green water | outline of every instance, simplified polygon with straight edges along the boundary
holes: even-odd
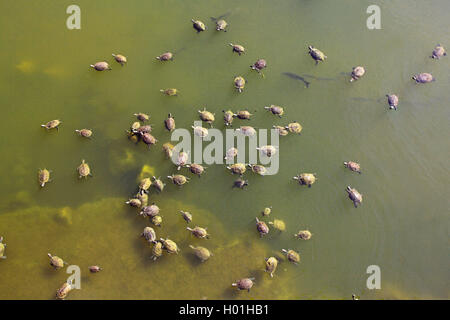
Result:
[[[53,299],[56,290],[70,275],[50,268],[47,253],[55,254],[82,269],[81,290],[73,290],[67,299],[349,299],[353,292],[363,299],[449,298],[449,200],[449,56],[438,61],[427,58],[438,41],[449,48],[450,3],[446,0],[420,1],[303,0],[199,1],[76,1],[81,9],[81,30],[66,29],[66,8],[75,1],[10,1],[0,3],[0,95],[2,135],[0,141],[0,235],[5,237],[7,259],[0,261],[0,299]],[[164,225],[156,230],[159,238],[169,236],[181,247],[180,255],[165,255],[155,263],[150,260],[151,249],[139,235],[149,223],[123,202],[137,192],[136,181],[144,164],[152,167],[156,176],[167,176],[175,171],[174,164],[165,159],[160,146],[171,139],[162,122],[170,111],[175,117],[178,128],[189,128],[198,117],[197,110],[205,106],[216,114],[216,128],[224,129],[220,114],[224,108],[257,110],[251,122],[234,122],[264,128],[297,120],[304,126],[302,135],[281,137],[279,174],[262,177],[246,172],[250,185],[245,191],[230,188],[235,178],[222,165],[211,165],[200,179],[195,177],[181,189],[169,184],[161,195],[151,191],[150,199],[160,206]],[[149,112],[158,144],[149,152],[143,144],[134,145],[124,135],[136,112]],[[272,217],[284,220],[288,230],[259,239],[253,220],[265,206],[273,205]],[[302,259],[298,266],[281,260],[273,280],[264,271],[264,258],[279,254],[282,247],[300,251]],[[212,236],[210,240],[194,239],[177,211],[188,210],[194,215],[194,225],[207,226]],[[382,30],[366,29],[366,8],[371,4],[381,5]],[[366,289],[366,267],[377,264],[381,269],[381,290]],[[187,245],[206,245],[215,255],[203,264],[198,263]],[[317,172],[318,180],[310,189],[297,185],[291,177],[301,172]],[[256,278],[252,292],[237,292],[230,284],[237,279],[251,276]],[[364,195],[364,203],[355,210],[344,189],[349,183]],[[307,53],[309,43],[323,50],[329,58],[317,67]],[[229,32],[216,32],[210,17],[228,13]],[[412,74],[430,71],[438,81],[428,85],[416,85],[411,79]],[[53,170],[52,181],[41,190],[37,182],[37,170],[44,167]],[[75,170],[83,158],[91,165],[93,177],[80,181]],[[358,64],[366,67],[365,78],[350,85],[347,73]],[[384,95],[393,91],[401,97],[398,112],[388,110]],[[285,106],[285,117],[279,120],[262,109],[270,103]],[[264,80],[248,66],[261,57],[268,61]],[[283,71],[331,80],[306,79],[312,83],[308,89],[299,81],[284,76]],[[232,86],[233,76],[240,74],[249,80],[244,92],[239,95]],[[349,160],[361,162],[363,175],[346,171],[341,162]],[[107,59],[114,69],[108,72],[95,72],[88,65]],[[195,34],[189,19],[198,18],[208,25],[207,33]],[[39,125],[55,118],[63,121],[59,131],[48,132]],[[159,63],[154,57],[168,50],[178,53],[173,62]],[[247,53],[240,57],[230,52],[229,41],[245,45]],[[306,228],[314,234],[310,241],[295,240],[293,233]],[[95,132],[92,140],[81,139],[73,131],[89,127]],[[111,53],[123,53],[129,62],[123,68],[112,60]],[[159,88],[178,87],[179,97],[162,96]],[[105,268],[100,274],[89,274],[86,267],[97,264]]]

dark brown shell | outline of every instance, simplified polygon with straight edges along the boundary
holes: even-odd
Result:
[[[171,132],[172,131],[175,129],[176,125],[175,126],[175,121],[172,115],[169,113],[167,118],[164,123],[165,123],[165,126],[167,130]]]

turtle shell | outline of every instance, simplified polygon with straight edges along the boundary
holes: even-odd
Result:
[[[276,270],[278,264],[278,260],[274,257],[270,257],[266,259],[265,264],[265,268],[266,272],[270,273],[270,276],[273,277],[273,274]]]
[[[169,239],[161,239],[161,240],[163,244],[165,249],[170,253],[178,253],[179,250],[177,244],[173,241]]]
[[[52,120],[48,122],[44,125],[41,126],[44,127],[47,129],[52,129],[56,128],[57,129],[61,123],[61,121],[59,120]]]
[[[155,242],[156,238],[156,234],[153,228],[149,227],[145,227],[143,233],[140,235],[142,236],[149,242]]]
[[[73,288],[69,283],[65,282],[56,292],[56,298],[62,300],[66,298],[68,294]]]
[[[173,181],[173,183],[180,186],[185,184],[188,180],[189,179],[182,175],[173,175],[168,177]]]
[[[240,128],[235,131],[238,131],[244,135],[247,136],[252,136],[256,134],[256,130],[253,127],[249,126],[241,126]]]
[[[221,20],[216,21],[216,30],[219,31],[225,31],[226,26],[227,28],[227,22],[223,19],[219,19]]]
[[[200,176],[204,171],[204,167],[202,165],[196,164],[193,164],[189,165],[189,168],[191,172],[192,173]]]
[[[245,110],[240,110],[242,111],[238,111],[236,115],[237,117],[237,118],[245,120],[250,120],[250,118],[252,115],[249,111]]]
[[[160,211],[160,209],[157,205],[153,204],[152,205],[143,207],[140,213],[141,215],[146,216],[153,218],[153,217],[158,215]]]
[[[77,169],[80,176],[81,177],[86,177],[90,175],[90,169],[89,165],[84,161],[86,160],[82,160],[82,162],[78,168]]]
[[[238,280],[232,285],[236,286],[239,290],[245,290],[249,291],[252,287],[253,286],[253,282],[251,278],[245,278],[243,279]]]
[[[434,80],[433,76],[429,73],[421,73],[413,77],[416,82],[419,83],[428,83],[433,81]]]
[[[190,248],[194,250],[195,255],[203,262],[207,260],[211,257],[211,255],[210,251],[206,248],[200,246],[196,247],[189,245]]]
[[[155,260],[162,255],[163,244],[159,241],[155,243],[152,249],[152,259]]]
[[[251,67],[253,69],[259,71],[265,68],[266,68],[267,65],[266,60],[262,59],[260,59],[256,61]]]
[[[318,49],[311,46],[309,46],[309,52],[312,58],[317,61],[324,61],[326,58],[325,54],[321,51]]]
[[[237,164],[233,164],[229,167],[227,167],[233,174],[237,174],[242,175],[245,173],[246,169],[246,168],[245,164],[239,163],[235,163]]]
[[[293,250],[289,249],[290,250],[285,250],[283,249],[284,253],[285,252],[287,259],[291,262],[296,263],[300,262],[300,257],[299,253]]]
[[[161,56],[156,57],[156,59],[162,61],[166,61],[173,60],[173,53],[170,52],[166,52],[160,55]]]
[[[112,55],[116,61],[122,65],[127,62],[127,58],[124,56],[120,54],[112,54]]]
[[[235,88],[238,89],[239,92],[242,92],[243,88],[244,89],[246,81],[245,80],[242,76],[237,76],[239,77],[235,77],[234,82]]]
[[[292,122],[294,123],[289,123],[287,127],[286,125],[286,129],[287,129],[292,133],[300,134],[302,130],[302,126],[297,122]]]
[[[447,55],[445,50],[443,46],[439,45],[437,45],[434,49],[432,53],[432,58],[437,59],[442,58],[440,57],[445,56]]]
[[[198,20],[193,20],[192,18],[191,22],[192,21],[194,29],[198,32],[201,32],[206,30],[206,26],[205,25],[202,21]]]
[[[234,116],[234,113],[232,111],[228,110],[229,111],[224,111],[224,121],[226,126],[228,126],[232,124]]]
[[[171,132],[172,131],[175,129],[176,125],[175,126],[175,121],[172,115],[169,112],[168,117],[165,121],[164,121],[166,129]]]
[[[210,112],[205,110],[201,111],[199,109],[199,115],[201,120],[209,123],[213,122],[215,119],[214,114]]]
[[[93,65],[91,65],[95,70],[99,71],[110,70],[111,68],[108,63],[103,61],[104,62],[98,62]]]
[[[280,126],[273,126],[273,130],[274,128],[278,133],[281,136],[285,136],[289,134],[289,132],[287,128]]]
[[[300,231],[296,234],[295,235],[298,239],[305,240],[309,240],[312,236],[311,232],[307,230],[302,230]]]
[[[41,187],[44,187],[47,182],[49,182],[50,178],[50,172],[46,169],[41,169],[43,170],[39,170],[38,179],[39,179],[39,183]]]
[[[262,236],[269,233],[269,227],[267,225],[264,221],[260,221],[257,217],[256,219],[257,223],[256,224],[257,230],[260,234]]]
[[[83,129],[79,130],[76,130],[76,131],[80,136],[88,138],[92,136],[92,131],[89,129]]]

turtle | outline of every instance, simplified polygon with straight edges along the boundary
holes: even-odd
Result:
[[[176,185],[181,186],[188,182],[189,182],[189,178],[188,178],[183,175],[172,175],[167,177]]]
[[[97,71],[111,70],[112,69],[107,62],[101,61],[103,62],[98,62],[93,65],[91,63],[90,67],[91,67]]]
[[[233,184],[233,188],[235,187],[237,188],[244,189],[245,186],[248,186],[248,180],[238,179],[236,180],[235,180]]]
[[[232,164],[231,166],[227,166],[227,170],[228,168],[233,174],[237,174],[241,176],[245,173],[246,169],[246,168],[245,164],[239,163],[235,163],[237,164]]]
[[[320,61],[324,62],[323,61],[328,58],[327,57],[323,52],[316,48],[310,45],[308,46],[309,52],[309,53],[314,60],[316,61],[316,66]]]
[[[442,56],[446,56],[447,54],[445,48],[439,44],[437,44],[433,51],[431,56],[429,57],[435,59],[440,59]]]
[[[44,187],[47,182],[51,181],[50,178],[51,171],[48,170],[44,168],[45,169],[40,169],[38,173],[38,177],[39,183],[41,187]]]
[[[202,173],[203,173],[205,169],[202,165],[193,163],[194,164],[186,165],[186,167],[190,169],[191,173],[198,175],[200,177]]]
[[[139,135],[141,137],[145,134],[152,132],[152,126],[150,125],[143,125],[133,131],[134,133]]]
[[[242,120],[250,120],[250,117],[253,115],[247,110],[240,110],[242,111],[238,111],[234,116]]]
[[[312,235],[310,231],[308,230],[300,230],[298,233],[294,234],[295,237],[302,240],[307,240],[311,239]]]
[[[181,214],[184,220],[188,223],[190,223],[192,220],[192,214],[190,212],[180,211]]]
[[[199,246],[195,247],[191,245],[188,246],[193,250],[194,250],[194,254],[195,254],[197,258],[199,258],[201,262],[204,262],[209,259],[212,255],[210,251],[207,248]]]
[[[234,79],[234,85],[235,87],[238,91],[240,93],[242,92],[245,86],[246,82],[246,80],[241,76],[236,76]]]
[[[172,132],[176,127],[174,118],[170,112],[168,115],[168,118],[164,120],[165,128],[170,132]]]
[[[232,126],[232,124],[234,117],[234,113],[230,110],[227,111],[223,110],[224,114],[224,121],[226,126]]]
[[[266,258],[265,261],[265,271],[269,273],[272,278],[273,276],[273,275],[276,270],[278,264],[278,260],[275,257],[271,256],[273,257]]]
[[[135,143],[137,143],[139,140],[139,135],[138,135],[132,131],[127,131],[127,133],[128,139]]]
[[[177,166],[177,170],[179,170],[186,164],[189,159],[188,153],[181,151],[183,152],[179,152],[177,157],[175,165]]]
[[[194,134],[195,135],[201,138],[203,138],[207,137],[209,133],[207,128],[206,128],[199,126],[192,126]]]
[[[254,282],[255,278],[245,278],[241,279],[236,281],[237,282],[232,283],[232,286],[234,286],[238,288],[238,290],[246,290],[249,292],[253,285],[253,280]]]
[[[74,288],[69,282],[64,282],[62,286],[56,291],[56,298],[60,300],[64,300],[67,296],[70,291]]]
[[[161,179],[155,177],[154,175],[152,178],[153,179],[152,184],[158,192],[162,192],[165,186],[165,185],[162,180],[159,180]]]
[[[204,228],[196,226],[197,227],[193,228],[187,227],[186,229],[192,233],[192,234],[198,238],[203,239],[209,239],[210,236],[207,231],[207,228]]]
[[[248,164],[249,167],[253,172],[262,176],[266,174],[267,170],[263,165],[259,165],[255,164],[255,165]]]
[[[354,294],[352,294],[352,300],[359,300],[359,297]]]
[[[244,53],[245,53],[245,49],[242,45],[229,43],[230,46],[232,46],[232,51],[238,53],[240,55]]]
[[[282,251],[286,256],[288,260],[289,261],[295,263],[293,264],[298,264],[300,261],[300,257],[299,253],[291,249],[285,250],[287,249],[282,249]]]
[[[393,94],[387,94],[386,96],[388,99],[389,108],[397,110],[399,99],[397,95]]]
[[[225,30],[228,24],[227,23],[224,19],[220,19],[216,21],[216,30],[218,31],[222,31],[226,32],[228,30]]]
[[[152,184],[152,182],[150,178],[146,177],[147,178],[143,178],[139,183],[139,192],[140,194],[147,193]]]
[[[85,129],[75,130],[76,134],[77,133],[82,137],[90,138],[92,135],[92,130],[84,128]]]
[[[238,149],[233,147],[232,147],[226,151],[226,156],[223,158],[226,160],[231,160],[238,155]]]
[[[154,136],[147,132],[141,134],[141,137],[144,143],[148,145],[149,148],[153,145],[157,143],[158,141]]]
[[[78,166],[77,170],[79,174],[79,178],[83,178],[81,177],[87,178],[88,176],[92,176],[89,165],[86,163],[84,159],[83,159],[81,164]]]
[[[61,121],[56,119],[57,120],[52,120],[46,123],[47,124],[42,124],[41,127],[48,129],[46,130],[55,129],[59,130],[59,127],[62,122]]]
[[[169,88],[165,89],[162,89],[159,91],[168,96],[177,96],[178,94],[178,90],[175,88]]]
[[[272,128],[281,136],[285,136],[289,134],[288,128],[287,130],[286,127],[280,126],[275,126],[275,124]]]
[[[269,222],[270,226],[271,225],[276,229],[282,232],[283,231],[285,231],[286,227],[285,222],[282,220],[278,219],[274,219],[274,220]]]
[[[140,121],[145,122],[149,120],[150,116],[144,113],[136,113],[133,115],[137,117],[136,118]]]
[[[131,206],[132,207],[134,207],[138,208],[142,206],[142,203],[140,199],[136,198],[132,198],[125,202],[127,204]]]
[[[214,114],[206,110],[206,107],[203,111],[199,110],[198,109],[200,119],[205,122],[209,124],[212,128],[212,124],[215,120]]]
[[[126,62],[127,64],[127,59],[124,55],[118,54],[112,54],[112,55],[116,61],[117,62],[121,64],[123,66]]]
[[[277,148],[275,146],[271,145],[263,145],[265,146],[257,147],[256,150],[258,150],[263,154],[268,157],[272,157],[271,156],[276,154],[277,152]]]
[[[8,258],[4,255],[6,247],[6,243],[3,243],[3,238],[4,237],[0,236],[0,259],[4,259]]]
[[[139,132],[137,130],[141,127],[141,123],[137,121],[136,121],[132,123],[130,127],[130,131],[134,133],[135,133]]]
[[[191,19],[192,24],[193,22],[193,27],[197,32],[198,33],[199,33],[206,30],[206,26],[205,25],[202,21],[198,20]]]
[[[143,233],[142,231],[141,236],[145,238],[145,240],[151,243],[156,243],[156,233],[154,229],[150,227],[145,227]]]
[[[265,222],[264,221],[260,221],[256,216],[256,224],[257,230],[259,233],[261,237],[269,233],[269,228]]]
[[[281,118],[281,117],[284,113],[284,109],[282,107],[274,105],[270,105],[269,107],[264,107],[264,108],[272,113],[272,114],[277,115]]]
[[[355,189],[350,186],[347,186],[346,190],[350,199],[353,201],[355,208],[359,207],[358,206],[358,204],[361,204],[363,200],[362,195]]]
[[[173,152],[174,146],[170,143],[164,143],[162,147],[163,150],[166,156],[166,158],[171,158],[173,154]]]
[[[166,52],[156,57],[157,60],[162,61],[170,61],[168,60],[172,61],[174,56],[172,52]]]
[[[417,82],[415,83],[429,83],[435,81],[435,78],[429,73],[422,73],[415,75],[411,78]]]
[[[264,208],[263,212],[262,210],[262,215],[265,216],[269,216],[271,214],[272,206]]]
[[[312,184],[314,184],[317,178],[315,174],[313,173],[303,173],[293,177],[293,179],[298,181],[300,185],[308,185],[308,187],[311,187]]]
[[[178,253],[180,250],[175,242],[167,238],[168,239],[165,239],[161,238],[160,240],[162,243],[164,247],[168,252],[169,253]]]
[[[263,75],[262,70],[266,68],[267,67],[267,63],[265,59],[258,59],[254,64],[249,67],[253,70],[255,70],[259,73],[264,77],[264,73]]]
[[[162,223],[162,221],[163,221],[161,216],[159,215],[157,215],[151,218],[151,222],[156,226],[159,226],[160,227]]]
[[[365,74],[365,70],[364,67],[360,66],[356,66],[358,67],[353,67],[352,71],[351,76],[350,82],[352,82],[359,79]]]
[[[152,218],[155,216],[159,215],[160,209],[154,202],[152,205],[143,207],[139,214],[145,217],[149,217]]]
[[[136,195],[136,198],[141,201],[141,207],[147,206],[148,204],[148,198],[149,200],[148,194],[144,192],[145,193],[141,193],[139,191]]]
[[[239,128],[235,130],[238,132],[239,132],[245,136],[254,136],[256,133],[256,129],[250,126],[242,126]]]
[[[99,266],[95,265],[93,266],[89,266],[88,268],[91,273],[97,273],[103,270],[104,269]]]
[[[290,131],[289,132],[293,133],[300,134],[302,130],[302,126],[297,122],[296,121],[291,123],[289,123],[285,128]]]
[[[61,268],[66,264],[68,264],[59,257],[55,256],[53,256],[49,253],[48,252],[48,256],[50,259],[50,265],[56,270],[60,269]]]
[[[161,256],[162,256],[163,243],[159,241],[157,241],[153,246],[152,250],[152,254],[151,259],[155,261],[156,260]]]
[[[344,166],[350,170],[357,173],[361,174],[360,165],[359,163],[352,161],[347,161],[349,162],[344,162]]]

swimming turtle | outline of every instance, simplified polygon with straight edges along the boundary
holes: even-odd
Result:
[[[85,177],[86,179],[87,177],[88,176],[92,176],[89,165],[86,163],[84,159],[83,159],[81,164],[78,166],[77,170],[79,174],[79,178]]]
[[[92,130],[84,128],[85,129],[75,130],[76,134],[77,132],[80,136],[84,137],[89,138],[92,136]]]
[[[194,228],[187,227],[186,229],[192,233],[195,237],[202,239],[209,239],[210,236],[207,231],[207,228],[204,228],[197,226]]]
[[[175,242],[167,238],[168,239],[164,239],[162,238],[160,239],[164,247],[168,252],[169,253],[178,253],[180,250]]]
[[[440,59],[442,56],[446,56],[447,54],[445,48],[439,44],[437,44],[432,53],[431,58],[436,59]]]
[[[143,207],[148,205],[148,200],[149,198],[147,193],[142,193],[138,192],[136,195],[136,198],[141,202],[141,206],[139,207]]]
[[[151,222],[156,226],[160,227],[162,223],[163,220],[161,216],[160,215],[156,215],[151,218]]]
[[[98,62],[93,65],[91,63],[90,67],[91,67],[98,71],[110,70],[112,69],[107,62],[101,61],[103,62]]]
[[[164,143],[162,147],[163,150],[167,158],[171,158],[173,154],[173,152],[174,146],[170,143]]]
[[[198,175],[200,177],[202,173],[203,173],[205,169],[202,165],[193,163],[194,164],[189,164],[185,166],[191,171],[191,173]]]
[[[203,138],[207,137],[209,133],[207,128],[206,128],[199,126],[192,126],[194,134],[195,135],[201,138]]]
[[[365,74],[365,70],[364,67],[360,66],[356,66],[358,67],[353,67],[352,71],[351,76],[350,82],[352,82],[359,79]]]
[[[245,164],[239,163],[235,163],[237,164],[232,164],[231,166],[227,166],[227,170],[228,168],[233,174],[237,174],[241,176],[245,173],[246,169],[246,168]]]
[[[152,252],[152,257],[151,255],[152,260],[156,260],[160,257],[162,256],[163,243],[159,241],[158,241],[153,245]]]
[[[234,79],[234,85],[235,87],[238,91],[240,93],[242,92],[245,86],[246,82],[246,80],[241,76],[236,76]]]
[[[429,73],[421,73],[416,75],[415,75],[411,78],[414,80],[418,83],[429,83],[435,81],[435,78]]]
[[[214,114],[206,110],[206,107],[203,111],[199,110],[198,109],[200,119],[205,122],[207,122],[212,128],[212,124],[215,120]]]
[[[225,30],[228,24],[227,23],[224,19],[220,19],[216,21],[216,30],[218,31],[222,31],[226,32],[226,30]]]
[[[316,179],[317,179],[315,174],[313,173],[303,173],[293,177],[293,179],[298,181],[300,185],[308,185],[308,187],[312,187],[310,186],[315,183]]]
[[[350,170],[356,172],[357,172],[361,174],[360,165],[359,163],[352,161],[347,161],[349,162],[344,162],[344,166]]]
[[[206,30],[206,26],[205,25],[202,21],[198,20],[191,19],[192,24],[193,22],[193,27],[197,32],[198,33]]]
[[[199,246],[195,247],[191,245],[189,245],[190,248],[194,250],[194,254],[202,261],[200,262],[204,262],[209,259],[212,255],[210,251],[206,248]]]
[[[151,125],[141,125],[135,129],[132,129],[133,133],[138,134],[142,137],[143,134],[152,132],[152,128]]]
[[[353,201],[355,208],[359,207],[358,206],[358,204],[361,204],[363,200],[362,195],[355,189],[350,186],[347,186],[346,190],[350,199]]]
[[[65,282],[56,292],[56,298],[60,300],[64,300],[67,296],[70,291],[74,288],[69,282]]]
[[[174,56],[172,52],[166,52],[156,57],[157,60],[162,61],[167,61],[171,60],[171,61],[173,60],[173,56]]]
[[[44,168],[45,169],[40,169],[38,173],[38,177],[39,183],[41,187],[44,187],[46,183],[50,181],[50,175],[51,171],[48,170]]]
[[[309,53],[314,60],[316,61],[316,65],[321,61],[323,62],[327,57],[323,52],[316,48],[310,45],[309,47],[308,45]]]
[[[255,165],[248,164],[249,167],[253,172],[262,176],[266,174],[267,170],[263,165],[259,165],[255,164]]]
[[[277,149],[275,146],[271,145],[264,145],[266,146],[257,147],[256,149],[258,150],[263,154],[268,157],[272,157],[271,156],[276,154],[277,150]]]
[[[6,243],[3,243],[3,238],[4,237],[0,236],[0,259],[4,259],[8,258],[4,255],[6,247]]]
[[[149,217],[152,218],[155,216],[159,215],[160,209],[154,202],[152,205],[143,207],[139,214],[145,217]]]
[[[253,285],[253,280],[254,282],[255,278],[245,278],[238,280],[234,283],[232,283],[232,286],[234,286],[238,288],[238,290],[246,290],[249,292]]]
[[[170,112],[168,115],[168,118],[164,120],[165,127],[169,132],[173,131],[176,127],[174,118]]]
[[[265,216],[269,216],[271,214],[272,206],[264,208],[263,212],[262,210],[262,215]]]
[[[224,121],[226,126],[231,126],[234,118],[234,113],[230,110],[226,111],[222,111],[224,112]]]
[[[168,88],[166,89],[161,89],[160,92],[161,92],[168,96],[177,96],[178,94],[178,90],[175,88]]]
[[[143,178],[139,183],[139,193],[148,193],[148,191],[150,187],[152,184],[152,182],[150,178],[146,177],[147,178]]]
[[[297,122],[291,122],[293,123],[289,123],[285,128],[290,131],[289,132],[293,133],[300,134],[302,130],[302,126]]]
[[[273,275],[276,270],[278,264],[278,260],[274,257],[270,257],[265,259],[265,271],[269,273],[272,278],[273,276]]]
[[[61,268],[66,264],[68,264],[59,257],[55,256],[53,256],[49,253],[48,252],[48,256],[50,259],[50,265],[56,270],[60,269]]]
[[[232,51],[238,53],[240,56],[243,53],[245,53],[245,49],[242,45],[229,43],[230,46],[232,46]]]
[[[285,231],[286,228],[285,223],[283,220],[278,219],[274,219],[274,220],[269,222],[269,224],[273,226],[276,229],[280,231]]]
[[[297,233],[293,235],[299,239],[303,240],[307,240],[311,239],[312,235],[310,231],[308,230],[302,230]]]
[[[177,157],[175,165],[177,166],[177,170],[179,170],[186,164],[189,159],[188,153],[187,153],[183,151],[181,152],[179,152]]]
[[[265,222],[264,221],[260,221],[256,216],[256,224],[257,230],[259,233],[261,237],[269,233],[269,228]]]
[[[155,177],[154,175],[152,178],[153,179],[152,184],[158,192],[162,192],[165,186],[165,185],[162,180],[159,180],[161,179]]]
[[[143,233],[142,231],[141,236],[145,238],[145,240],[151,243],[156,243],[156,233],[154,229],[150,227],[145,227]]]
[[[189,178],[186,177],[182,175],[172,175],[167,177],[176,185],[181,186],[188,182],[189,182]]]
[[[250,120],[250,117],[253,115],[247,110],[241,110],[237,112],[234,116],[235,116],[240,119],[245,120]]]
[[[289,132],[287,128],[285,127],[279,126],[275,126],[275,124],[272,128],[277,131],[277,133],[281,136],[285,136],[289,134]]]
[[[255,128],[254,128],[250,126],[242,126],[239,128],[235,130],[246,136],[253,136],[257,133],[256,132]]]
[[[270,105],[269,107],[264,107],[264,108],[272,113],[272,114],[277,115],[281,118],[281,117],[284,113],[284,109],[282,107],[274,105]]]
[[[142,132],[141,137],[143,142],[148,145],[149,148],[153,145],[157,143],[158,141],[154,136],[147,132],[143,133]]]
[[[121,64],[123,66],[126,62],[127,64],[127,59],[124,55],[118,54],[112,54],[112,55],[116,61],[117,62]]]
[[[188,223],[190,223],[192,220],[192,214],[188,212],[182,211],[180,211],[181,214],[184,220]]]
[[[149,120],[150,116],[148,114],[142,113],[136,113],[133,115],[137,117],[136,118],[140,121],[145,122]]]
[[[89,266],[88,268],[91,273],[97,273],[103,270],[104,269],[99,266],[93,265],[95,266]]]
[[[248,180],[238,179],[236,180],[235,180],[233,184],[233,188],[235,187],[237,188],[244,189],[245,186],[248,186]]]
[[[289,261],[295,263],[293,264],[298,264],[300,261],[300,257],[299,253],[291,249],[285,250],[287,249],[282,249],[282,251],[286,256],[288,260]]]
[[[59,120],[52,120],[46,123],[47,124],[42,124],[41,127],[43,127],[47,129],[48,130],[52,129],[56,129],[58,130],[61,123],[63,123]]]
[[[387,94],[386,96],[388,99],[389,108],[397,110],[397,108],[399,100],[398,96],[394,94]]]
[[[233,147],[229,149],[226,152],[226,156],[223,158],[226,160],[232,159],[237,156],[238,152],[238,149]]]
[[[138,208],[142,206],[142,204],[141,200],[137,198],[132,198],[134,199],[129,199],[128,201],[124,202],[132,207],[134,207]]]
[[[262,70],[266,68],[267,66],[266,60],[264,59],[258,59],[254,64],[249,67],[253,70],[255,70],[259,73],[264,77],[264,73],[263,75]]]

